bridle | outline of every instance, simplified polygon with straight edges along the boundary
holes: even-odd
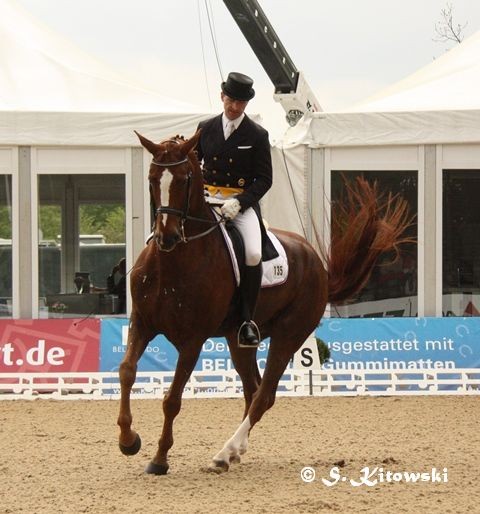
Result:
[[[159,214],[169,214],[180,217],[181,242],[184,243],[206,236],[214,230],[221,224],[227,220],[222,216],[217,220],[206,219],[189,215],[192,180],[193,173],[190,167],[189,168],[187,178],[187,191],[184,204],[183,209],[179,209],[166,206],[166,207],[161,206],[156,208],[152,199],[152,210],[155,220]],[[198,234],[188,237],[185,234],[185,221],[194,221],[213,225],[210,228]],[[182,160],[171,162],[159,162],[152,158],[151,164],[161,167],[170,168],[178,166],[189,162],[188,155]],[[168,140],[178,144],[180,143],[176,140]]]

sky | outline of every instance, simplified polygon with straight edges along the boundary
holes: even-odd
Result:
[[[238,71],[251,76],[255,82],[256,96],[247,107],[247,112],[260,114],[273,139],[281,135],[287,126],[282,107],[273,100],[273,85],[222,0],[14,0],[32,15],[55,31],[68,38],[83,50],[135,81],[166,96],[197,105],[202,112],[221,112],[220,85],[230,71]],[[430,63],[454,45],[435,41],[435,24],[441,21],[441,12],[449,3],[453,8],[454,22],[464,25],[463,34],[467,37],[480,29],[480,0],[315,0],[258,0],[295,65],[304,75],[324,111],[345,110]],[[216,52],[212,41],[212,31],[216,42]]]

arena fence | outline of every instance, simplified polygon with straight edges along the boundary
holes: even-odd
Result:
[[[277,396],[387,396],[410,395],[465,395],[480,394],[480,368],[466,368],[449,370],[441,369],[389,370],[322,370],[288,369],[280,380]],[[91,399],[97,400],[116,399],[120,398],[120,386],[118,374],[113,372],[83,373],[76,372],[54,373],[2,373],[0,379],[0,399],[5,400],[13,399],[32,400],[40,398],[64,400]],[[234,398],[243,396],[242,384],[237,372],[232,371],[197,371],[193,373],[184,390],[184,398]],[[173,379],[174,371],[166,372],[139,372],[130,397],[139,399],[156,398],[163,398]]]

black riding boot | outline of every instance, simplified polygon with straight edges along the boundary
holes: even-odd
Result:
[[[261,285],[262,271],[262,262],[255,266],[246,266],[243,271],[240,284],[242,308],[242,317],[244,321],[239,330],[238,337],[238,345],[241,347],[250,347],[254,348],[258,346],[260,342],[260,334],[257,326],[253,321],[257,300]]]

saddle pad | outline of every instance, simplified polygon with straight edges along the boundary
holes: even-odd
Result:
[[[267,234],[278,253],[278,257],[270,260],[262,262],[262,269],[263,269],[261,286],[262,288],[271,287],[282,284],[287,280],[288,274],[288,260],[284,248],[276,236],[267,229]],[[232,265],[236,280],[237,286],[240,284],[240,272],[239,267],[232,242],[224,225],[221,223],[220,228],[227,246],[231,259]],[[218,213],[214,210],[213,211],[218,218]]]
[[[263,271],[262,278],[262,287],[271,287],[282,284],[287,280],[288,274],[288,260],[283,246],[275,234],[267,230],[268,237],[275,247],[279,256],[271,260],[262,262]]]

